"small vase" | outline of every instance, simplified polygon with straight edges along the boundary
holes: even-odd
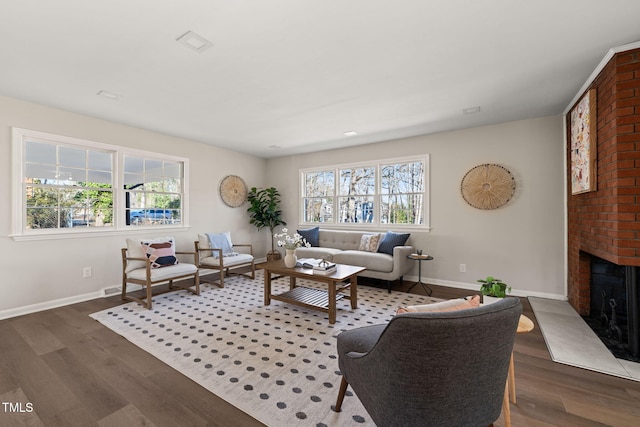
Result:
[[[295,250],[287,249],[286,248],[286,253],[284,259],[285,266],[288,268],[292,268],[296,266],[297,258],[295,254]]]
[[[496,297],[485,295],[483,295],[483,304],[489,304],[494,303],[503,299],[503,298]]]

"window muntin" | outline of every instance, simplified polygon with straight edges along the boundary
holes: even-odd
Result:
[[[184,226],[187,159],[162,155],[84,140],[22,129],[13,128],[14,196],[13,237],[17,239],[49,235],[53,236],[72,235],[79,233],[112,232],[135,226]],[[127,220],[131,211],[131,206],[139,208],[143,219],[130,225]],[[130,188],[125,190],[126,181],[143,184],[137,191]],[[126,165],[139,168],[130,169],[125,175],[125,158],[133,161]],[[125,199],[131,199],[135,205],[130,205]]]
[[[370,164],[342,166],[312,170],[301,171],[303,185],[301,217],[302,223],[331,223],[345,225],[356,223],[374,226],[388,225],[429,227],[426,216],[427,208],[426,180],[428,163],[427,158],[400,160],[388,160]],[[337,215],[321,215],[320,212],[337,212]],[[326,196],[334,193],[338,196],[334,198]],[[332,177],[338,176],[337,183]]]

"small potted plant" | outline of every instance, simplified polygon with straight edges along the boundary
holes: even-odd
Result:
[[[502,280],[489,276],[484,279],[480,279],[477,281],[481,283],[480,291],[483,296],[483,303],[488,304],[496,301],[500,299],[505,297],[507,293],[511,292],[511,287],[505,283]]]
[[[277,242],[278,247],[284,247],[286,254],[284,260],[286,268],[294,268],[297,261],[297,257],[295,255],[295,249],[302,246],[308,247],[312,246],[298,233],[296,233],[291,236],[288,233],[287,228],[283,228],[282,233],[274,234],[274,238],[282,239]]]

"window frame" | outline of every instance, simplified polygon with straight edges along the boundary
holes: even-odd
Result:
[[[380,159],[368,161],[330,165],[299,169],[299,178],[298,220],[300,227],[329,226],[336,229],[347,229],[386,230],[391,228],[401,230],[414,230],[427,231],[431,230],[430,221],[430,157],[428,153],[422,155],[397,158]],[[424,184],[422,201],[423,219],[423,224],[381,223],[381,199],[383,195],[381,182],[382,178],[381,173],[382,168],[386,166],[416,162],[422,162],[424,166],[423,176]],[[340,195],[340,170],[349,169],[365,168],[372,166],[375,170],[375,186],[374,203],[375,213],[373,222],[339,222],[340,197],[345,197]],[[306,183],[306,174],[311,173],[326,172],[334,172],[334,189],[331,206],[333,213],[333,221],[327,222],[307,222],[305,216]]]
[[[172,230],[189,228],[189,216],[188,212],[189,200],[189,162],[187,158],[125,147],[88,140],[21,128],[12,127],[12,207],[11,211],[12,233],[8,236],[16,240],[39,240],[69,238],[78,238],[102,236],[112,236],[116,234],[129,234],[137,232],[147,232],[151,230]],[[35,229],[27,229],[26,206],[27,202],[24,189],[24,179],[26,158],[25,153],[26,142],[33,139],[54,145],[62,145],[84,149],[105,151],[112,153],[113,225],[108,227],[82,227]],[[181,224],[126,225],[125,215],[124,160],[125,156],[130,156],[167,162],[175,162],[182,165],[182,186],[180,195],[182,199],[181,205],[182,213]]]

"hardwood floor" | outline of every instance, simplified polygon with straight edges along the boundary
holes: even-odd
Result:
[[[118,295],[0,321],[0,426],[258,426],[263,425],[90,318],[89,314],[121,303]],[[514,354],[518,402],[511,406],[512,426],[640,426],[640,383],[613,377],[555,363],[551,361],[530,305],[523,299],[524,313],[534,321],[536,328],[530,333],[517,336]],[[469,291],[432,285],[434,298],[451,298],[467,295]],[[395,290],[406,290],[412,283],[394,284]],[[424,293],[418,285],[411,292]],[[504,426],[502,417],[494,425]]]

